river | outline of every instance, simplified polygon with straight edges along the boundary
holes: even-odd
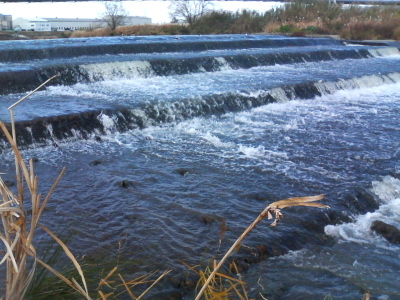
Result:
[[[125,263],[122,270],[128,277],[150,271],[172,269],[174,274],[155,289],[153,294],[179,291],[184,299],[193,299],[193,292],[176,283],[187,269],[180,261],[194,265],[215,257],[219,259],[235,240],[269,203],[285,198],[323,194],[329,209],[299,207],[283,209],[284,219],[275,227],[269,227],[270,221],[264,220],[243,242],[241,250],[232,255],[241,267],[240,277],[247,283],[250,296],[259,299],[322,299],[330,294],[333,299],[361,299],[368,290],[374,299],[400,299],[399,246],[390,243],[369,229],[373,220],[380,220],[400,228],[400,126],[400,55],[396,47],[355,45],[327,38],[293,38],[263,35],[227,35],[223,36],[167,37],[120,37],[65,40],[3,42],[0,53],[0,119],[9,122],[7,107],[52,75],[61,74],[44,89],[34,94],[15,109],[20,144],[24,158],[34,158],[41,189],[45,193],[62,167],[68,168],[46,209],[42,223],[64,236],[72,236],[68,244],[73,253],[89,262],[115,259],[116,252]],[[13,159],[6,143],[0,140],[2,178],[13,182],[12,171]],[[221,233],[221,224],[227,225]]]

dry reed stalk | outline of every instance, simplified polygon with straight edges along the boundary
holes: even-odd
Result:
[[[44,200],[42,200],[42,195],[38,193],[38,178],[35,174],[32,160],[29,161],[29,167],[24,161],[16,143],[16,135],[13,109],[18,105],[53,79],[60,75],[56,75],[49,79],[33,91],[9,107],[11,122],[12,134],[10,134],[4,123],[0,122],[0,127],[12,148],[15,162],[15,172],[17,183],[17,195],[14,194],[4,183],[0,177],[0,193],[2,197],[0,204],[0,212],[3,226],[0,232],[0,238],[6,248],[6,252],[0,264],[6,262],[6,277],[5,300],[22,300],[33,278],[37,262],[43,265],[61,278],[63,276],[39,260],[36,256],[36,251],[33,245],[34,235],[35,229],[39,226],[54,238],[63,248],[65,252],[73,262],[81,276],[84,287],[83,289],[73,278],[71,282],[67,279],[63,280],[80,293],[87,299],[90,299],[83,274],[76,260],[66,247],[57,237],[44,227],[39,225],[39,220],[50,197],[60,179],[65,171],[65,167],[61,172],[53,184]],[[28,189],[32,214],[29,220],[27,217],[25,205],[24,190],[25,185]],[[33,258],[32,265],[29,271],[27,270],[28,262],[28,256]]]
[[[274,202],[267,206],[259,215],[253,222],[250,226],[248,226],[242,234],[234,243],[217,265],[204,283],[195,300],[200,300],[200,299],[220,268],[233,251],[239,246],[242,241],[260,221],[266,218],[271,219],[275,217],[275,221],[269,226],[276,226],[279,222],[282,217],[281,209],[288,207],[297,206],[306,206],[322,208],[328,208],[329,206],[314,202],[323,199],[323,195],[316,195],[318,196],[300,197],[290,198]]]
[[[367,291],[362,300],[370,300],[370,293],[368,292]]]
[[[65,171],[65,167],[61,172],[53,184],[44,200],[42,200],[42,195],[38,193],[38,178],[35,174],[33,166],[32,160],[29,161],[29,168],[27,167],[15,142],[15,137],[11,136],[4,124],[0,121],[0,127],[11,146],[15,158],[16,166],[22,175],[20,180],[18,180],[18,196],[14,195],[7,187],[2,180],[0,186],[2,197],[1,210],[1,216],[4,230],[0,233],[0,237],[4,244],[7,250],[2,262],[6,261],[6,289],[5,300],[18,300],[23,298],[35,272],[36,264],[38,262],[46,267],[58,276],[57,272],[36,258],[36,251],[33,244],[35,228],[40,227],[53,237],[63,248],[65,252],[75,264],[79,266],[73,256],[62,242],[53,234],[47,229],[39,224],[39,220],[50,197],[60,179]],[[26,216],[26,210],[24,204],[23,193],[24,183],[29,190],[32,214],[30,220]],[[89,300],[87,289],[83,274],[80,269],[81,276],[85,289],[78,284],[67,280],[68,284],[78,291]],[[32,267],[28,273],[27,269],[28,257],[33,257]]]
[[[6,249],[4,256],[0,262],[0,265],[6,262],[6,291],[4,300],[22,300],[32,280],[38,263],[58,277],[73,289],[87,299],[92,299],[89,295],[87,286],[83,271],[77,260],[65,244],[53,233],[46,227],[39,224],[40,218],[47,204],[49,199],[64,173],[66,168],[63,168],[43,200],[42,195],[38,193],[38,177],[35,175],[33,161],[29,159],[29,167],[24,161],[17,145],[13,109],[19,104],[59,75],[52,77],[27,95],[9,107],[11,120],[12,134],[8,131],[4,123],[0,121],[0,127],[12,148],[15,161],[15,171],[17,183],[17,196],[8,188],[0,176],[0,215],[3,227],[0,231],[0,238]],[[56,241],[73,264],[80,275],[83,287],[73,278],[69,279],[38,258],[33,244],[34,238],[34,230],[39,227]],[[148,280],[154,273],[145,275],[127,282],[118,274],[127,292],[132,299],[139,300],[157,283],[171,271],[164,271],[154,282]],[[103,285],[110,287],[108,280],[116,271],[118,267],[114,267],[99,283],[98,292],[102,300],[112,296],[117,296],[113,292],[105,294],[99,288]],[[134,296],[131,290],[135,285],[153,282],[139,297]],[[31,215],[30,220],[26,217],[24,186],[28,187],[31,207]],[[31,270],[27,271],[27,257],[33,257]]]
[[[122,283],[114,287],[110,285],[116,282],[109,280],[112,275],[117,271],[118,267],[114,267],[107,275],[107,276],[100,280],[100,283],[98,288],[98,292],[102,299],[108,299],[108,297],[113,296],[112,299],[118,299],[118,295],[119,296],[124,293],[127,293],[132,300],[139,300],[143,298],[161,279],[171,272],[171,270],[164,271],[163,273],[154,280],[149,279],[158,272],[154,272],[143,275],[136,278],[127,282],[122,276],[119,272],[117,275]],[[135,296],[132,290],[134,287],[145,284],[148,284],[151,283],[149,287],[142,292],[139,296]],[[113,292],[115,291],[105,294],[99,289],[105,285],[109,288],[114,290],[119,287],[123,287],[125,290],[116,294]]]
[[[244,285],[245,283],[239,279],[236,279],[222,273],[216,272],[205,291],[204,296],[206,300],[215,300],[219,299],[228,300],[230,295],[234,294],[242,300],[248,300],[247,294]],[[216,262],[214,259],[212,267],[206,267],[204,271],[202,270],[196,270],[197,266],[192,267],[187,264],[183,262],[182,263],[200,277],[199,281],[197,285],[204,285],[208,278],[210,278],[210,275],[216,267]],[[229,284],[228,288],[225,284]],[[240,285],[240,289],[236,286]]]

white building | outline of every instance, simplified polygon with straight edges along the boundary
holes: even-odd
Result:
[[[30,19],[22,18],[18,18],[13,21],[13,23],[14,29],[18,30],[29,31],[51,31],[51,25],[47,20],[40,18],[28,18]]]
[[[46,20],[51,24],[51,30],[55,31],[59,31],[72,30],[72,31],[79,30],[93,29],[103,27],[107,26],[106,25],[102,19],[95,19],[73,18],[43,18]]]
[[[83,30],[99,28],[108,26],[102,19],[93,19],[71,18],[37,18],[31,19],[17,18],[14,22],[14,30],[33,31],[62,31],[69,30],[73,31],[78,30]],[[136,25],[151,24],[152,21],[151,18],[138,16],[129,16],[125,18],[125,25]]]
[[[147,17],[139,16],[127,16],[125,19],[125,24],[123,25],[139,25],[150,24],[152,23],[152,19]]]
[[[0,14],[0,30],[12,30],[13,26],[12,25],[12,16],[10,15],[6,15]]]

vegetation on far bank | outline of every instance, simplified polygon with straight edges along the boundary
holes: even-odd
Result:
[[[103,28],[86,31],[76,31],[71,33],[70,37],[87,37],[121,35],[176,35],[199,34],[235,34],[274,33],[301,36],[310,34],[337,35],[344,39],[363,40],[374,40],[391,39],[400,40],[400,7],[391,5],[377,6],[346,6],[318,0],[297,0],[261,14],[256,11],[244,10],[235,12],[223,11],[210,11],[205,14],[190,24],[139,25],[118,27],[114,30]]]

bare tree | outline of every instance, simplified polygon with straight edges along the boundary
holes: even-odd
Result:
[[[199,19],[199,18],[212,10],[212,3],[208,1],[202,0],[173,0],[169,8],[171,19],[175,20],[176,19],[183,18],[190,26]]]
[[[104,2],[105,11],[102,15],[103,20],[111,30],[115,30],[116,28],[120,26],[125,25],[127,16],[128,16],[128,13],[124,7],[123,8],[122,2],[113,1],[111,2]]]

